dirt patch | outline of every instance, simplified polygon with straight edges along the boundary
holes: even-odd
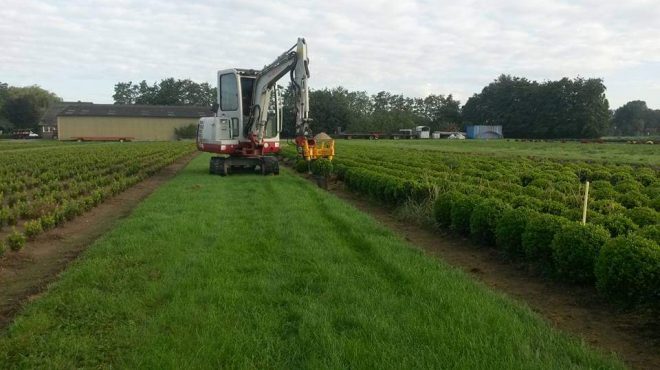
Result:
[[[477,246],[468,239],[444,232],[401,221],[393,216],[393,210],[347,190],[341,182],[331,181],[327,190],[370,215],[390,229],[396,232],[415,247],[450,264],[463,270],[485,285],[526,304],[557,328],[575,335],[595,347],[614,352],[629,366],[636,369],[660,369],[660,320],[648,312],[625,312],[617,309],[601,299],[593,287],[578,287],[547,280],[540,276],[534,276],[524,267],[506,261],[495,249]],[[305,176],[311,181],[316,181],[310,176]]]
[[[5,328],[24,303],[36,299],[67,265],[73,260],[96,239],[113,227],[118,220],[130,214],[137,204],[149,195],[159,186],[177,174],[198,153],[194,153],[178,160],[152,176],[111,198],[84,214],[54,229],[40,235],[28,243],[21,251],[15,252],[8,251],[0,259],[0,329]]]

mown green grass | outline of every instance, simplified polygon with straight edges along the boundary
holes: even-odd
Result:
[[[591,143],[585,144],[578,142],[520,142],[505,140],[429,140],[337,140],[336,145],[337,155],[340,156],[342,146],[373,146],[409,148],[445,152],[464,152],[507,157],[514,156],[524,156],[562,160],[582,160],[603,161],[611,163],[618,163],[660,166],[660,150],[657,145],[616,143]]]
[[[368,216],[286,171],[278,177],[240,175],[224,178],[208,175],[206,154],[195,159],[179,176],[156,191],[115,229],[93,245],[43,296],[28,306],[0,338],[0,368],[74,368],[78,367],[125,368],[370,368],[555,369],[574,368],[620,368],[622,363],[554,330],[526,308],[473,282],[468,276],[418,252]]]

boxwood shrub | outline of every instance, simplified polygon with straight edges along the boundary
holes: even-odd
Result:
[[[647,196],[637,191],[630,191],[616,196],[616,200],[624,206],[629,209],[636,207],[641,207],[647,204],[650,204],[650,198]]]
[[[451,212],[452,206],[455,200],[463,196],[463,195],[455,191],[451,191],[440,194],[436,199],[434,203],[433,214],[435,220],[439,226],[449,227],[451,224]]]
[[[456,232],[463,235],[468,235],[470,231],[470,220],[473,208],[474,208],[476,201],[473,197],[463,195],[456,198],[453,203],[451,209],[451,228]]]
[[[295,166],[294,167],[297,172],[301,173],[305,173],[309,171],[309,165],[307,161],[303,160],[298,160],[295,164]]]
[[[25,236],[29,237],[27,238],[32,238],[39,234],[43,232],[43,228],[41,222],[38,220],[30,220],[25,222],[24,226],[24,230]]]
[[[578,222],[570,222],[563,225],[560,231],[556,233],[552,241],[552,255],[556,276],[563,280],[579,283],[589,283],[594,281],[594,267],[596,258],[602,245],[610,239],[609,233],[606,229],[599,225],[588,224],[584,225]]]
[[[524,257],[524,251],[522,245],[522,236],[525,230],[528,220],[535,215],[535,212],[527,208],[522,207],[520,208],[509,208],[504,210],[495,230],[495,238],[497,247],[502,250],[505,255],[513,259],[518,259]]]
[[[325,158],[320,158],[311,162],[311,170],[315,175],[327,177],[333,172],[333,163],[329,160]]]
[[[621,214],[610,214],[599,218],[594,222],[602,226],[609,231],[611,236],[614,237],[626,235],[638,229],[638,225],[632,221],[629,217]]]
[[[611,199],[599,199],[601,200],[596,200],[589,202],[589,207],[594,210],[602,214],[607,215],[617,213],[625,213],[626,209],[623,205]]]
[[[13,251],[17,251],[21,249],[22,249],[26,242],[26,238],[24,234],[20,232],[19,232],[15,229],[13,229],[12,233],[7,237],[6,242],[7,246]]]
[[[561,230],[563,224],[569,222],[565,219],[554,215],[536,213],[530,215],[521,239],[524,256],[527,261],[539,267],[545,272],[551,272],[553,269],[552,252],[551,244],[555,234]]]
[[[656,242],[656,243],[660,244],[660,225],[655,224],[657,225],[648,225],[641,228],[635,233],[637,235]]]
[[[655,225],[660,223],[660,213],[656,212],[655,210],[648,207],[636,207],[627,211],[627,216],[634,222],[640,226]]]
[[[475,204],[475,206],[470,217],[470,233],[474,240],[485,245],[495,245],[495,230],[500,219],[505,209],[510,208],[507,204],[498,199],[492,198],[485,198]]]
[[[596,284],[598,291],[610,300],[626,305],[632,305],[640,303],[660,304],[660,246],[653,241],[634,235],[614,238],[604,245],[598,257],[595,268]]]

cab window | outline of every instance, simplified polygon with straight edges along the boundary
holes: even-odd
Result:
[[[237,82],[236,75],[232,73],[228,74],[220,75],[220,109],[223,111],[234,111],[238,109],[238,99]]]

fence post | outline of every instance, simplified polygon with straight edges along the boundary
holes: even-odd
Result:
[[[585,186],[586,184],[584,197],[583,208],[582,223],[583,225],[586,224],[587,214],[588,197],[589,191],[589,181],[586,181]]]

